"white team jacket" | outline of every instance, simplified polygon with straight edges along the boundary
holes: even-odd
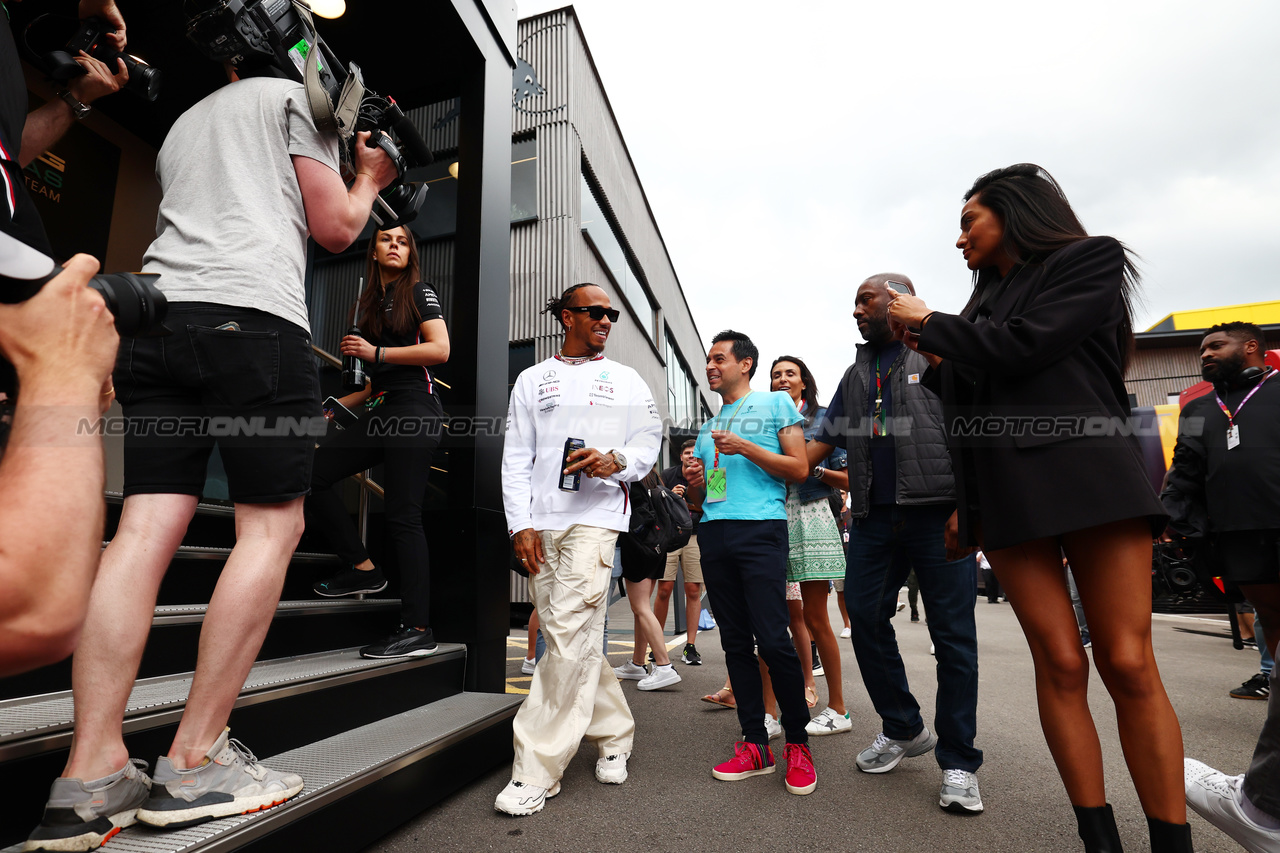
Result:
[[[662,440],[662,424],[649,389],[634,369],[602,357],[579,365],[571,365],[552,357],[520,373],[511,395],[506,425],[502,470],[505,512],[511,536],[523,529],[562,530],[578,523],[619,531],[628,530],[630,507],[626,483],[641,479],[656,463]],[[585,440],[585,446],[605,453],[618,449],[629,463],[625,470],[602,480],[582,475],[578,493],[559,490],[561,463],[565,441],[571,437]]]

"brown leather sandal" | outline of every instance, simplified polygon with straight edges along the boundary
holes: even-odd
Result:
[[[724,708],[731,709],[736,709],[736,702],[734,698],[732,689],[728,687],[724,687],[714,693],[703,696],[702,701]],[[728,694],[726,698],[723,694]]]

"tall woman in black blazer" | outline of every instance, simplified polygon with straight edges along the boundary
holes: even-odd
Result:
[[[1055,181],[1036,165],[1021,164],[982,175],[965,196],[958,245],[974,275],[975,292],[961,315],[932,312],[919,297],[899,295],[889,308],[892,322],[907,329],[907,344],[929,356],[933,368],[925,378],[943,397],[958,488],[961,544],[981,545],[1017,614],[1034,658],[1041,725],[1075,811],[1087,852],[1120,851],[1120,842],[1104,791],[1102,751],[1086,699],[1090,663],[1081,642],[1062,566],[1060,548],[1072,566],[1091,631],[1094,661],[1116,707],[1122,746],[1150,828],[1153,851],[1191,851],[1190,830],[1186,824],[1180,727],[1160,679],[1151,644],[1150,568],[1153,533],[1165,520],[1134,440],[1124,434],[1130,414],[1122,373],[1132,344],[1130,298],[1137,276],[1123,246],[1113,238],[1088,236]]]

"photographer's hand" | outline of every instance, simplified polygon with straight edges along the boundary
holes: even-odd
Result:
[[[85,285],[98,270],[98,262],[91,256],[80,253],[67,262],[64,272],[48,282],[33,298],[15,305],[0,305],[0,350],[13,364],[20,380],[22,404],[51,403],[61,405],[98,404],[112,371],[119,340],[114,321],[100,294]]]
[[[79,18],[84,19],[97,16],[104,19],[114,27],[116,32],[107,36],[117,51],[123,51],[127,45],[126,26],[125,21],[114,0],[80,0],[78,11]]]
[[[112,94],[122,89],[129,79],[129,75],[123,59],[116,58],[117,69],[114,73],[108,65],[82,50],[76,60],[87,71],[84,75],[69,82],[68,87],[72,95],[78,100],[86,105],[104,96]]]
[[[361,176],[366,176],[374,182],[379,192],[391,184],[398,175],[397,167],[380,147],[370,147],[368,143],[372,133],[365,131],[357,134],[357,142],[355,148],[357,179]]]

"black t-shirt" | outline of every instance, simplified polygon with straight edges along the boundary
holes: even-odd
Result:
[[[677,485],[685,485],[685,501],[692,519],[694,532],[696,534],[697,526],[703,514],[702,506],[705,499],[705,490],[701,487],[690,487],[683,475],[681,465],[678,464],[662,471],[660,476],[663,483],[667,488],[673,489]]]
[[[431,284],[420,282],[413,286],[414,303],[420,319],[409,332],[399,333],[390,328],[395,288],[388,289],[383,305],[385,319],[383,332],[377,339],[367,338],[373,346],[390,347],[404,347],[422,343],[419,323],[444,318],[439,299]],[[365,367],[371,379],[374,392],[401,390],[425,389],[430,393],[435,393],[429,370],[424,366],[369,362]]]
[[[52,255],[52,250],[34,203],[28,195],[18,159],[28,108],[28,99],[24,76],[10,25],[7,20],[0,22],[0,231],[12,236],[47,255]]]

